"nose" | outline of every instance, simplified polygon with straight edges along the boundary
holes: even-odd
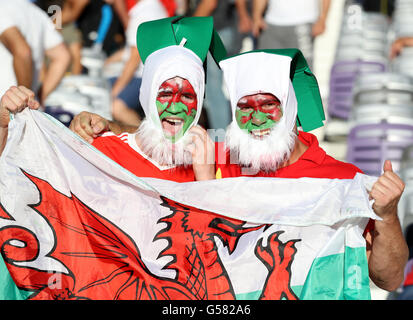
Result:
[[[171,102],[168,108],[168,112],[174,114],[176,114],[180,112],[180,109],[178,108],[176,103],[175,102]]]
[[[259,126],[266,122],[266,118],[260,114],[256,112],[254,112],[252,116],[252,124]]]

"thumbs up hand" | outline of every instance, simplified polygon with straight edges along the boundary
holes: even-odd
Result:
[[[370,192],[370,198],[375,200],[373,205],[373,209],[377,215],[381,217],[385,221],[389,221],[393,219],[397,218],[397,209],[398,203],[403,192],[405,187],[405,185],[403,181],[397,174],[393,172],[391,161],[386,160],[383,167],[383,173],[378,179],[373,186]]]

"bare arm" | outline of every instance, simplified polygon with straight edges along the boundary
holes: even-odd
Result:
[[[393,291],[399,287],[403,280],[404,276],[404,270],[408,257],[408,249],[402,231],[397,212],[398,203],[404,189],[404,183],[392,170],[391,161],[386,161],[384,165],[384,173],[377,181],[371,190],[370,197],[376,199],[373,208],[377,215],[384,219],[381,221],[375,221],[375,226],[373,231],[366,236],[368,249],[367,253],[368,259],[370,277],[377,286],[385,290]]]
[[[252,19],[249,12],[248,13],[247,5],[247,1],[245,0],[236,0],[235,4],[239,17],[239,22],[238,29],[240,33],[249,33],[252,29]]]
[[[74,117],[74,118],[70,124],[70,129],[84,139],[92,144],[94,139],[105,132],[110,131],[117,135],[125,132],[134,133],[139,127],[122,124],[115,121],[110,121],[97,114],[92,113],[84,111]]]
[[[114,0],[113,3],[113,7],[119,18],[122,24],[124,29],[126,30],[129,21],[129,17],[126,5],[124,0]]]
[[[85,7],[89,4],[90,0],[66,0],[62,11],[62,24],[64,24],[76,21],[79,18],[83,11]]]
[[[17,27],[12,27],[5,30],[0,36],[0,40],[1,42],[13,56],[13,66],[17,81],[17,84],[30,88],[31,88],[33,77],[33,63],[31,51],[30,47],[21,33]]]
[[[49,94],[57,87],[64,75],[70,63],[71,57],[69,51],[63,43],[55,47],[46,51],[46,56],[51,60],[45,74],[43,82],[41,91],[40,98],[42,104]]]
[[[258,37],[261,31],[262,30],[266,28],[266,24],[264,20],[264,12],[266,8],[268,1],[269,0],[253,0],[252,14],[253,24],[253,36]]]
[[[217,6],[218,2],[218,0],[201,0],[196,9],[193,15],[194,16],[210,16],[213,12]]]
[[[321,9],[320,16],[319,18],[324,20],[324,22],[327,18],[329,10],[331,4],[331,0],[322,0],[321,3]]]
[[[126,86],[132,79],[134,75],[134,74],[138,67],[140,62],[140,58],[139,53],[136,47],[130,47],[130,56],[123,69],[122,73],[117,80],[114,85],[112,89],[112,96],[117,96]]]
[[[322,34],[325,31],[326,27],[326,22],[331,2],[331,0],[321,0],[321,9],[320,14],[318,19],[314,24],[312,28],[312,35],[315,37]]]

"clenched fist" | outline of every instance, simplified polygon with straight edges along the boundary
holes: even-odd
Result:
[[[38,109],[40,106],[39,102],[35,100],[35,96],[34,92],[27,88],[23,86],[15,87],[17,86],[13,86],[9,89],[8,89],[1,99],[0,106],[0,127],[4,128],[8,127],[10,113],[15,114],[22,111],[26,108],[34,109]]]

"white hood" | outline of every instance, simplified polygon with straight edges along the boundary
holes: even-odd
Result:
[[[197,124],[201,113],[204,98],[205,86],[205,75],[201,59],[192,51],[181,46],[170,46],[156,51],[147,57],[144,66],[139,98],[147,119],[150,119],[156,127],[162,130],[161,124],[157,110],[156,103],[157,95],[159,88],[163,82],[177,76],[188,80],[191,84],[197,96],[197,113],[193,122],[186,132],[184,136],[188,133],[189,129]]]

